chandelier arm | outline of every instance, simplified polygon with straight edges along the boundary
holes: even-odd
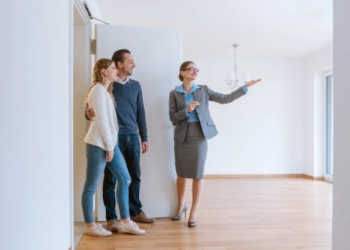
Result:
[[[237,47],[235,47],[235,82],[237,82],[238,81],[237,76],[237,64],[236,62],[237,58],[236,60],[237,56],[237,49],[236,51]]]
[[[240,45],[238,44],[233,44],[233,46],[235,49],[235,55],[234,72],[234,80],[232,79],[229,80],[228,84],[230,89],[235,89],[237,86],[239,89],[239,81],[237,77],[237,48]]]
[[[238,48],[239,44],[233,44],[233,45],[235,49],[235,83],[239,82],[238,81],[237,76],[237,46]]]

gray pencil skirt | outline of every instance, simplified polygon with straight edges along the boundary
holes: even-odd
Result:
[[[199,179],[203,179],[204,171],[204,167],[206,159],[207,151],[207,140],[204,135],[201,127],[200,122],[192,122],[187,124],[187,130],[184,142],[180,143],[175,142],[175,163],[177,175],[184,178]]]

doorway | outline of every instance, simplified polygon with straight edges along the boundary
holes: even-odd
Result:
[[[72,242],[72,249],[74,249],[78,244],[84,232],[85,225],[80,201],[85,179],[86,165],[85,147],[84,138],[88,127],[88,123],[84,116],[85,109],[84,104],[85,95],[91,83],[91,58],[90,51],[91,23],[80,0],[74,0],[73,3],[73,81],[73,174],[73,210],[74,232],[74,242]]]

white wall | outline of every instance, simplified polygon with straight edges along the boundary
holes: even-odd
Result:
[[[7,0],[2,2],[0,10],[0,32],[4,35],[0,41],[0,45],[3,49],[1,54],[0,69],[1,80],[0,105],[1,128],[0,133],[0,199],[1,203],[0,210],[0,241],[1,249],[12,250],[25,250],[29,249],[42,250],[67,250],[70,246],[71,235],[70,194],[71,137],[70,132],[71,100],[70,93],[71,87],[70,62],[71,1],[66,0],[46,1],[13,1]]]
[[[349,77],[350,61],[350,35],[349,31],[350,23],[350,16],[348,12],[350,8],[350,2],[347,0],[334,0],[334,165],[333,188],[333,250],[346,250],[350,249],[350,197],[349,193],[350,187],[350,169],[349,165],[350,161],[350,101],[349,95],[350,91]]]
[[[223,105],[211,102],[210,111],[219,131],[219,135],[209,141],[209,146],[205,174],[300,174],[304,173],[303,159],[304,155],[303,94],[303,61],[292,59],[247,59],[239,58],[238,65],[238,76],[248,72],[252,78],[262,78],[262,82],[250,88],[247,95],[231,104]],[[200,71],[199,75],[195,83],[207,85],[215,91],[229,94],[230,90],[225,83],[226,74],[233,69],[234,60],[219,58],[185,58],[195,62]]]
[[[305,137],[305,142],[304,146],[305,150],[304,158],[305,166],[305,174],[316,177],[323,176],[323,166],[324,162],[323,159],[324,152],[323,154],[324,112],[324,89],[323,72],[328,69],[332,68],[333,64],[333,44],[328,47],[316,53],[305,60],[304,81],[305,83],[302,91],[304,91],[304,115]]]

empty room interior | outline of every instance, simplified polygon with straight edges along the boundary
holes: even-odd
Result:
[[[102,239],[84,235],[76,249],[102,248],[139,249],[281,249],[330,249],[331,241],[332,203],[332,144],[332,113],[332,100],[326,99],[332,97],[333,55],[333,24],[332,1],[323,1],[317,4],[313,1],[274,1],[269,4],[261,1],[120,1],[97,0],[83,3],[93,17],[96,44],[95,62],[101,58],[111,58],[115,50],[127,48],[131,52],[136,66],[129,77],[141,83],[147,121],[150,150],[141,156],[141,178],[140,199],[147,216],[156,218],[155,223],[137,223],[147,233],[141,237],[116,233]],[[243,86],[247,80],[242,75],[248,75],[248,80],[261,78],[261,82],[252,87],[244,97],[228,105],[210,101],[210,112],[219,134],[208,142],[202,197],[197,210],[198,224],[195,228],[186,227],[190,210],[178,222],[170,219],[177,211],[176,171],[174,173],[173,138],[174,129],[168,117],[169,92],[181,84],[177,76],[181,62],[192,61],[199,70],[195,84],[208,86],[212,91],[227,94]],[[102,183],[96,197],[97,221],[106,221]],[[186,192],[186,205],[191,209],[192,201],[191,193],[192,180],[188,178]],[[86,161],[75,158],[82,170],[79,176],[83,183]],[[84,107],[79,106],[79,113],[73,116],[85,124]],[[77,220],[82,214],[80,200],[76,199],[75,213]],[[81,219],[80,226],[80,236],[86,227]],[[77,195],[79,197],[83,186],[79,184]],[[84,132],[78,143],[83,143]],[[107,229],[108,223],[101,222]]]
[[[349,4],[346,0],[244,0],[65,0],[61,1],[5,1],[1,25],[9,34],[2,43],[5,49],[1,62],[4,78],[1,96],[2,111],[1,190],[0,220],[4,226],[0,238],[0,249],[125,250],[140,249],[174,250],[350,250],[350,202],[349,191],[350,105],[348,75],[350,65]]]

